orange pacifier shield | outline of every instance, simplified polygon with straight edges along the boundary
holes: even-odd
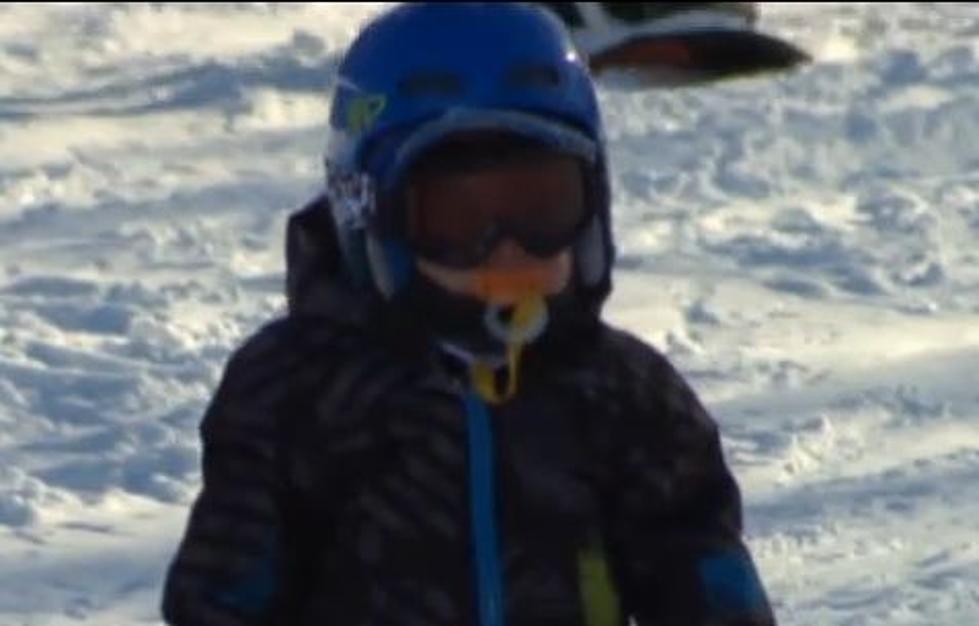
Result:
[[[484,269],[475,272],[472,281],[473,294],[492,305],[501,306],[514,305],[519,302],[538,297],[553,290],[555,279],[552,272],[547,267],[538,265],[519,269]]]

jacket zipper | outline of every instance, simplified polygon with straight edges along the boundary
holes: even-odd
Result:
[[[476,566],[475,581],[480,626],[504,626],[504,585],[497,522],[494,442],[490,411],[484,401],[474,392],[467,392],[464,399],[467,418],[469,465],[470,509],[471,518],[473,555]]]

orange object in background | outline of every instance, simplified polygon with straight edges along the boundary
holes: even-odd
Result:
[[[670,35],[640,35],[605,49],[589,57],[589,65],[594,73],[617,69],[629,69],[649,72],[675,83],[693,83],[752,75],[762,73],[788,70],[811,60],[807,54],[786,42],[758,33],[717,31]]]
[[[551,10],[567,25],[578,48],[596,75],[611,70],[631,71],[646,78],[651,86],[670,86],[680,84],[695,84],[768,72],[787,71],[812,60],[807,53],[790,42],[757,30],[759,10],[758,3],[747,2],[691,3],[661,2],[551,2],[540,4]]]

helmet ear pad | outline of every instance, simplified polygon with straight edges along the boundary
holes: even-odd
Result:
[[[574,244],[573,252],[578,282],[581,286],[590,288],[598,286],[605,277],[607,268],[607,260],[602,223],[599,216],[595,215],[584,229]]]
[[[607,287],[615,254],[611,231],[610,190],[607,175],[607,165],[603,156],[588,172],[587,179],[589,201],[594,210],[591,220],[585,225],[574,244],[573,253],[575,264],[577,285],[588,290],[603,290]]]
[[[366,254],[371,276],[375,287],[385,300],[390,300],[400,291],[409,284],[414,273],[414,256],[408,247],[402,242],[396,239],[380,237],[368,231],[365,235],[366,239]]]

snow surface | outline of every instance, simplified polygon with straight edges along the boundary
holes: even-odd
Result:
[[[622,77],[608,76],[599,84],[609,130],[621,255],[608,317],[662,347],[690,378],[721,424],[726,452],[745,492],[747,535],[783,625],[966,625],[979,623],[979,247],[979,4],[763,5],[761,27],[804,45],[817,62],[790,75],[733,81],[707,88],[641,91]],[[376,5],[152,4],[0,5],[0,625],[157,624],[160,583],[200,484],[197,425],[230,350],[283,307],[283,230],[286,216],[318,189],[328,84],[340,50]]]

